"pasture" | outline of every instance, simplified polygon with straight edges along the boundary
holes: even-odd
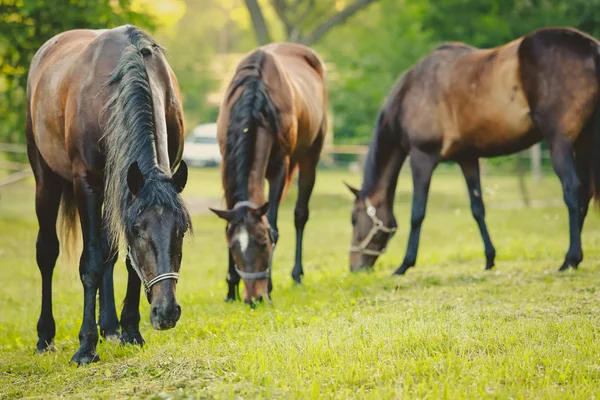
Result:
[[[441,165],[434,174],[417,266],[401,277],[389,276],[401,261],[406,247],[412,186],[406,167],[399,182],[395,208],[399,229],[372,273],[349,274],[348,257],[351,230],[350,215],[352,196],[342,184],[342,179],[359,186],[361,175],[331,170],[319,170],[305,238],[305,274],[303,286],[294,285],[290,276],[294,253],[293,206],[297,192],[294,186],[283,203],[279,218],[280,238],[273,262],[273,304],[262,304],[253,310],[241,303],[225,304],[226,247],[223,221],[205,211],[209,203],[219,202],[221,193],[218,169],[192,170],[184,194],[194,212],[195,236],[186,239],[177,297],[183,314],[175,329],[159,332],[149,327],[149,305],[142,296],[140,329],[147,345],[143,348],[100,342],[97,350],[102,362],[79,368],[68,364],[77,347],[82,313],[82,289],[75,261],[60,258],[54,274],[54,313],[57,325],[56,352],[40,355],[34,353],[37,338],[35,328],[40,308],[41,282],[34,251],[37,228],[34,211],[32,179],[2,189],[0,197],[0,398],[104,397],[211,398],[594,398],[600,395],[600,217],[592,208],[583,231],[584,260],[578,271],[557,272],[568,245],[567,212],[557,177],[548,174],[539,186],[528,181],[533,208],[522,209],[515,176],[482,176],[489,230],[497,250],[496,268],[486,273],[483,246],[469,207],[465,184],[458,168]],[[115,287],[119,313],[127,282],[122,252],[115,268]]]

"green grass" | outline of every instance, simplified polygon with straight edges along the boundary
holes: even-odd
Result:
[[[583,235],[585,258],[578,271],[557,273],[568,245],[567,216],[557,178],[548,175],[539,187],[528,181],[531,198],[547,205],[529,209],[520,208],[517,181],[514,177],[489,176],[483,178],[488,225],[498,253],[496,269],[484,272],[483,246],[470,211],[464,182],[455,168],[442,168],[434,177],[417,266],[404,277],[389,276],[403,258],[407,236],[412,185],[405,171],[400,179],[396,207],[399,230],[373,273],[349,274],[348,256],[351,196],[341,184],[342,178],[358,185],[361,176],[337,171],[320,171],[311,205],[311,215],[305,239],[305,284],[293,286],[290,276],[294,251],[293,206],[297,191],[291,191],[280,212],[280,240],[274,260],[274,303],[252,310],[242,304],[225,304],[226,251],[223,222],[210,213],[194,217],[196,235],[186,242],[178,299],[184,311],[176,329],[161,332],[150,329],[148,304],[143,300],[141,331],[147,343],[143,349],[101,342],[97,348],[102,362],[80,368],[68,364],[77,347],[82,311],[82,289],[76,265],[60,259],[54,275],[54,312],[57,324],[56,353],[34,355],[41,289],[34,248],[37,227],[33,210],[33,188],[31,180],[2,189],[0,204],[0,398],[100,397],[219,398],[596,398],[600,396],[600,217],[591,211]],[[186,193],[188,197],[220,198],[218,170],[193,170]],[[127,276],[121,256],[115,271],[116,299],[121,304]]]

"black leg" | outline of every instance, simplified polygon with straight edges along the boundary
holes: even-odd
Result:
[[[403,275],[407,269],[415,265],[417,256],[420,236],[421,226],[425,216],[429,189],[432,174],[439,161],[439,156],[425,153],[417,149],[412,149],[410,153],[410,159],[413,182],[413,193],[411,219],[411,228],[407,246],[406,254],[402,264],[393,274]]]
[[[37,326],[38,339],[37,346],[38,353],[54,349],[55,325],[52,308],[52,282],[53,272],[59,253],[59,242],[56,230],[56,224],[62,191],[63,183],[58,177],[47,168],[41,168],[36,173],[36,211],[39,227],[36,245],[36,258],[42,279],[42,300],[41,311]]]
[[[580,185],[579,194],[579,228],[581,233],[583,229],[585,219],[587,215],[590,201],[592,196],[591,183],[591,176],[592,164],[591,157],[583,153],[588,149],[586,149],[579,152],[576,151],[575,157],[577,174],[579,178]]]
[[[460,164],[462,170],[466,181],[470,199],[472,214],[478,225],[484,245],[486,260],[486,270],[491,269],[495,264],[495,260],[496,252],[489,235],[485,220],[485,209],[482,197],[482,193],[480,181],[480,174],[479,163],[477,159],[473,160],[462,162]]]
[[[87,181],[86,176],[79,176],[74,179],[74,186],[81,223],[83,238],[83,250],[80,262],[80,276],[84,289],[84,306],[83,319],[79,335],[80,347],[72,359],[71,363],[84,364],[100,361],[96,351],[96,347],[98,340],[98,330],[96,324],[96,297],[103,273],[103,259],[101,241],[101,206],[100,197]]]
[[[121,338],[121,343],[124,344],[143,345],[144,341],[140,333],[139,328],[140,316],[139,307],[141,286],[141,282],[137,274],[132,267],[129,258],[127,258],[126,263],[128,274],[128,281],[125,299],[121,315],[121,322],[120,322],[122,331]]]
[[[568,209],[569,219],[570,245],[566,255],[564,263],[560,266],[560,271],[564,271],[570,267],[576,269],[583,258],[583,254],[581,244],[581,232],[580,225],[582,221],[580,218],[580,204],[579,195],[581,188],[580,182],[576,171],[572,146],[567,139],[562,136],[557,135],[552,142],[551,149],[551,159],[553,167],[561,182],[563,190],[564,201]]]
[[[279,232],[277,223],[279,207],[286,182],[286,166],[284,161],[282,161],[275,176],[269,180],[269,209],[267,215],[267,219],[273,231],[273,238],[276,245],[279,237]],[[268,288],[268,293],[271,294],[273,286],[271,277],[269,277]]]
[[[225,300],[227,302],[234,302],[240,299],[239,290],[240,277],[235,269],[235,265],[232,254],[230,250],[228,250],[228,272],[226,281],[228,285],[228,291],[227,296]]]
[[[296,232],[296,244],[295,263],[292,272],[292,277],[296,283],[301,283],[304,274],[302,258],[303,237],[305,226],[309,218],[309,202],[315,182],[317,166],[324,139],[324,131],[322,131],[318,138],[307,153],[304,158],[299,164],[298,192],[298,196],[295,207],[294,217]]]
[[[109,242],[106,228],[102,232],[102,244],[104,263],[104,272],[99,292],[100,306],[100,314],[99,318],[100,334],[106,339],[112,341],[116,341],[120,339],[119,324],[116,309],[114,294],[113,277],[114,265],[118,257],[118,252],[115,248],[113,252],[109,247]]]

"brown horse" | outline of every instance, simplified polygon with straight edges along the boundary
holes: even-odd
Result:
[[[143,344],[139,329],[139,301],[141,282],[151,305],[150,321],[155,329],[168,329],[174,327],[182,312],[175,298],[175,287],[180,266],[183,235],[191,226],[189,215],[180,196],[187,179],[187,168],[183,162],[175,174],[171,171],[181,158],[183,142],[183,117],[178,83],[159,46],[145,33],[132,25],[108,30],[76,30],[64,32],[50,39],[35,54],[29,71],[27,91],[27,138],[28,154],[36,182],[36,209],[39,225],[37,244],[37,261],[42,277],[42,310],[37,326],[39,340],[36,347],[40,353],[53,348],[55,325],[52,310],[52,274],[59,252],[56,224],[62,197],[63,220],[72,228],[78,210],[83,239],[83,248],[79,269],[84,291],[84,315],[79,337],[81,346],[71,361],[82,365],[97,360],[96,293],[100,289],[100,330],[104,337],[116,338],[120,335],[114,300],[112,276],[120,234],[124,232],[128,250],[126,265],[129,273],[127,292],[121,316],[122,343]]]
[[[303,273],[302,258],[302,244],[304,228],[309,216],[308,204],[315,181],[316,169],[326,132],[327,93],[324,64],[314,51],[302,45],[287,43],[267,45],[251,52],[240,62],[221,106],[218,121],[218,137],[223,158],[222,178],[228,210],[212,210],[227,222],[226,236],[229,248],[228,294],[226,300],[233,301],[237,298],[240,277],[244,280],[245,290],[244,300],[248,303],[270,293],[272,288],[270,273],[272,256],[278,236],[277,217],[280,201],[293,176],[294,170],[299,167],[299,192],[295,208],[296,256],[292,276],[300,284]],[[269,181],[269,200],[264,202],[264,178]]]
[[[351,271],[364,266],[371,267],[385,248],[396,227],[393,204],[398,175],[405,158],[409,155],[414,185],[410,235],[404,261],[394,273],[402,274],[415,265],[421,227],[425,214],[431,176],[439,161],[454,161],[459,162],[466,180],[473,215],[479,227],[485,248],[486,270],[493,267],[496,253],[485,223],[478,159],[509,154],[522,150],[544,139],[550,147],[552,165],[561,182],[569,216],[570,246],[560,270],[577,267],[582,260],[581,231],[594,188],[600,188],[600,158],[595,151],[600,144],[599,91],[600,68],[599,45],[595,39],[574,29],[562,28],[549,28],[536,31],[500,47],[482,50],[460,43],[448,43],[439,47],[406,72],[395,86],[379,116],[374,136],[370,146],[361,190],[351,189],[356,198],[352,218],[354,229],[350,257]]]

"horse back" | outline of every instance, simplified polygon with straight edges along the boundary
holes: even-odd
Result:
[[[288,141],[294,144],[292,152],[297,154],[306,151],[316,139],[326,121],[327,115],[327,104],[326,71],[324,64],[316,52],[306,46],[293,43],[275,43],[263,47],[266,52],[272,55],[271,62],[265,64],[266,71],[271,73],[265,74],[266,78],[274,82],[268,81],[269,88],[276,103],[279,107],[283,130],[289,135]]]
[[[442,159],[453,160],[469,155],[494,156],[512,153],[526,148],[542,138],[534,122],[535,113],[543,113],[545,118],[553,118],[552,124],[562,125],[557,128],[573,140],[578,136],[593,110],[597,88],[594,59],[597,53],[595,40],[572,29],[552,28],[533,32],[523,37],[493,49],[477,49],[469,46],[447,45],[435,50],[412,69],[403,89],[403,98],[395,103],[400,108],[402,117],[400,122],[412,145],[420,147],[438,148]]]
[[[105,85],[117,65],[124,49],[131,44],[126,33],[127,26],[106,30],[75,30],[62,33],[49,40],[35,55],[28,79],[28,106],[32,119],[33,135],[37,147],[44,159],[53,170],[67,180],[71,180],[75,169],[98,174],[97,179],[101,181],[104,168],[104,152],[102,137],[110,115],[106,105],[117,88]],[[180,92],[176,79],[166,60],[158,53],[145,62],[151,83],[156,123],[156,143],[158,160],[165,159],[166,166],[170,157],[172,166],[180,157],[184,134]]]
[[[65,124],[66,120],[66,111],[65,107],[68,100],[69,88],[73,80],[79,81],[84,68],[76,69],[82,53],[87,47],[102,31],[86,30],[74,30],[61,33],[48,40],[34,55],[28,75],[27,94],[27,107],[28,117],[31,121],[32,135],[27,139],[34,141],[40,153],[50,167],[57,173],[67,179],[71,179],[72,172],[68,154]]]

